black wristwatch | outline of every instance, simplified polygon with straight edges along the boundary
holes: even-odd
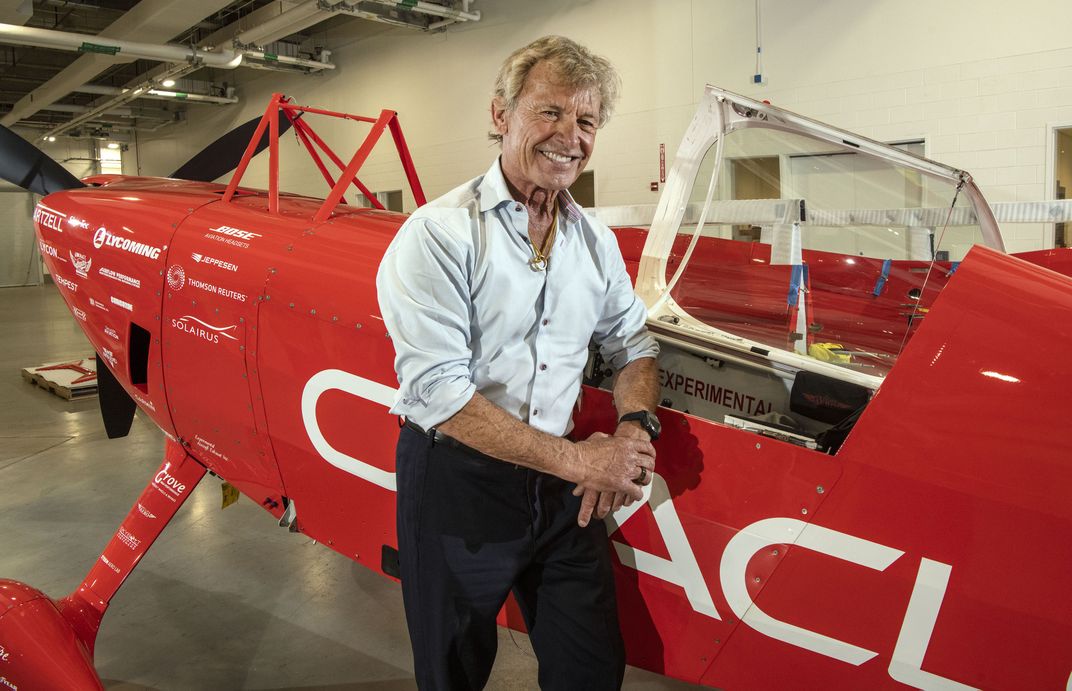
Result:
[[[637,421],[649,435],[652,441],[657,440],[661,432],[661,424],[656,415],[646,410],[642,410],[621,415],[619,423],[630,421]]]

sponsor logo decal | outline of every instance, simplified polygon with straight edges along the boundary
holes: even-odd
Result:
[[[121,569],[109,560],[106,556],[102,554],[100,560],[107,566],[117,574],[121,573]]]
[[[79,228],[84,229],[88,229],[89,225],[89,222],[74,216],[70,216],[67,220],[67,224]]]
[[[0,676],[0,683],[9,688],[13,691],[18,691],[18,686],[17,686],[5,678],[7,677]]]
[[[120,527],[117,537],[123,544],[133,550],[137,550],[142,541],[137,538],[124,527]]]
[[[186,485],[181,482],[169,473],[170,463],[169,463],[157,473],[154,479],[154,486],[166,497],[173,501],[177,498],[182,496],[186,489]]]
[[[199,280],[192,277],[186,280],[191,286],[210,293],[219,295],[240,302],[246,302],[247,298],[245,294],[226,288],[217,286],[211,283]]]
[[[106,277],[134,288],[139,288],[140,290],[141,284],[140,279],[135,278],[105,267],[101,267],[97,270],[99,274]]]
[[[218,267],[235,273],[238,269],[237,265],[226,261],[200,254],[195,252],[191,254],[191,257],[195,262]]]
[[[155,407],[153,403],[147,399],[143,397],[133,393],[134,400],[138,403],[152,411],[155,412]]]
[[[262,236],[261,234],[224,225],[216,228],[210,228],[209,231],[215,233],[238,238],[244,240],[252,240]]]
[[[230,333],[237,329],[237,325],[223,326],[215,326],[190,315],[186,315],[180,318],[171,320],[171,327],[200,338],[211,343],[219,343],[221,336],[235,341],[239,339]]]
[[[110,326],[105,326],[103,330],[105,334],[118,341],[120,340],[118,333]]]
[[[85,311],[75,306],[72,310],[73,314],[79,319],[83,321],[87,321],[87,315]]]
[[[202,450],[224,461],[230,461],[227,455],[217,450],[215,444],[195,434],[194,440],[197,447]]]
[[[58,284],[64,287],[73,293],[76,293],[78,290],[78,284],[71,281],[61,276],[53,275],[53,280]]]
[[[69,251],[69,256],[78,276],[83,278],[87,278],[92,265],[92,259],[83,253],[77,252]]]
[[[43,227],[49,228],[58,232],[63,233],[64,231],[62,222],[67,219],[67,215],[50,208],[42,204],[38,204],[35,208],[33,216],[34,222]]]
[[[0,661],[7,662],[9,661],[10,654],[9,654],[4,646],[0,643]]]
[[[128,311],[133,312],[133,305],[130,303],[121,299],[111,296],[110,298],[110,302],[115,305],[120,307]]]
[[[89,301],[92,306],[103,311],[108,312],[110,311],[108,307],[103,303],[96,300],[90,297]]]
[[[173,265],[167,269],[166,279],[168,286],[175,291],[181,290],[184,286],[186,281],[185,272],[182,266],[178,265]]]
[[[58,250],[54,247],[39,239],[39,248],[42,255],[49,256],[58,260],[66,262],[67,260],[60,256]]]
[[[115,235],[102,226],[95,231],[93,238],[93,244],[95,248],[99,249],[105,246],[115,248],[133,254],[153,259],[158,259],[161,253],[161,248],[138,242],[130,238]]]
[[[112,369],[115,369],[117,365],[117,359],[111,350],[102,347],[101,357],[105,359],[109,364]]]
[[[151,512],[147,509],[139,502],[137,504],[137,508],[140,514],[147,518],[151,519],[155,519],[156,515]]]

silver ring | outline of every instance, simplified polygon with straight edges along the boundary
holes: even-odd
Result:
[[[640,470],[640,474],[636,481],[639,484],[643,484],[647,476],[647,469],[641,465]]]

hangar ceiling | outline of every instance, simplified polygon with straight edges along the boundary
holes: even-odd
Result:
[[[480,20],[480,12],[470,8],[473,0],[183,0],[0,0],[0,124],[28,128],[43,137],[121,137],[134,131],[158,130],[182,119],[193,102],[225,107],[241,98],[233,86],[244,70],[259,69],[312,73],[333,69],[332,48],[398,25],[425,32],[438,32],[460,22]]]

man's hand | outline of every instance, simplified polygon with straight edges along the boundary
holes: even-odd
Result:
[[[642,487],[650,483],[654,465],[654,450],[641,428],[642,437],[633,438],[633,434],[612,437],[598,432],[576,445],[580,454],[580,462],[583,475],[574,491],[575,496],[584,494],[578,518],[578,525],[585,526],[589,523],[593,510],[601,520],[609,513],[642,498],[643,492]]]

